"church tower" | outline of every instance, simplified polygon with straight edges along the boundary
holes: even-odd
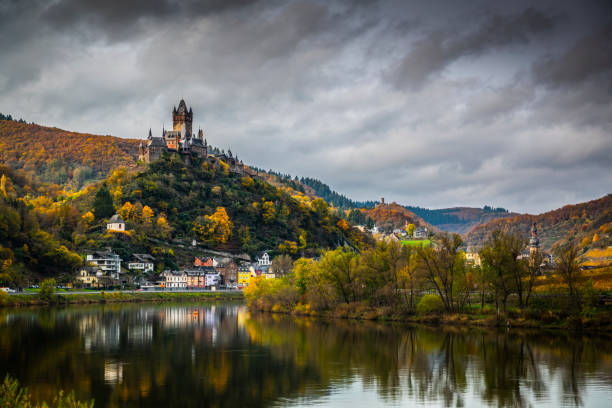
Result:
[[[531,232],[531,237],[529,241],[529,247],[530,255],[535,255],[535,254],[539,249],[539,240],[537,234],[537,229],[535,221],[532,225]]]
[[[174,108],[172,113],[173,125],[173,131],[179,131],[182,133],[182,137],[186,138],[191,136],[192,130],[193,113],[191,107],[188,111],[185,101],[181,98],[178,108]]]

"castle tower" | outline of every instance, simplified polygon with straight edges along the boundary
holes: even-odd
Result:
[[[529,241],[529,247],[530,255],[534,255],[539,249],[539,240],[537,234],[537,229],[535,221],[532,225],[531,232],[531,237]]]
[[[172,113],[173,125],[173,131],[181,131],[183,139],[191,136],[192,130],[193,113],[191,107],[188,111],[185,101],[181,98],[178,108],[174,108]]]

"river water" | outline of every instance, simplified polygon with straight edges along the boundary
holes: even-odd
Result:
[[[53,309],[0,310],[0,375],[10,374],[28,387],[33,396],[49,401],[57,388],[74,391],[79,399],[95,398],[95,407],[270,407],[321,406],[344,407],[411,406],[525,406],[552,407],[569,406],[612,407],[612,337],[541,331],[529,332],[455,328],[446,329],[352,321],[304,319],[281,315],[250,313],[243,305],[202,303],[192,306],[181,304],[139,304],[84,306]]]

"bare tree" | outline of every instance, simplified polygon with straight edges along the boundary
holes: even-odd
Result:
[[[577,312],[582,311],[582,297],[580,288],[580,284],[582,279],[582,271],[578,262],[579,248],[575,242],[571,241],[554,248],[553,252],[555,257],[556,267],[556,271],[560,276],[568,288],[570,297]]]

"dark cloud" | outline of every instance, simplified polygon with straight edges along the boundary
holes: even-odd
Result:
[[[0,2],[0,38],[4,39],[0,64],[0,110],[34,122],[79,131],[130,137],[145,137],[150,126],[156,134],[169,125],[171,108],[182,96],[194,108],[195,126],[202,126],[210,143],[237,153],[247,163],[292,174],[319,178],[341,192],[357,199],[375,199],[381,196],[403,203],[434,207],[493,204],[519,211],[541,211],[607,194],[612,182],[612,109],[608,18],[601,3],[543,0],[534,8],[526,1],[509,2],[465,1],[408,2],[400,0],[352,2],[347,0],[243,1],[126,1],[22,0]]]
[[[555,21],[552,16],[533,8],[528,8],[517,14],[498,14],[488,17],[476,30],[461,32],[463,27],[456,27],[452,29],[445,28],[428,34],[413,44],[410,50],[391,74],[392,80],[400,86],[420,87],[432,75],[438,73],[459,58],[471,55],[477,55],[494,48],[527,43],[533,35],[549,31],[554,27]]]
[[[594,76],[603,74],[612,76],[612,21],[606,26],[588,34],[579,40],[571,47],[563,52],[560,56],[547,58],[535,64],[533,70],[536,80],[554,86],[562,86],[584,81]]]

